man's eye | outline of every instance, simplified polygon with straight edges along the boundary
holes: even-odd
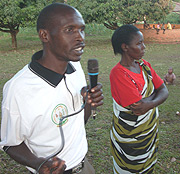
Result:
[[[84,31],[85,29],[85,27],[83,27],[82,26],[81,31]]]
[[[64,30],[67,32],[73,32],[73,29],[72,28],[68,28]]]

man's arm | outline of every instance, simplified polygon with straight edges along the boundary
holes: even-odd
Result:
[[[32,168],[36,170],[38,169],[41,164],[45,161],[45,158],[39,158],[33,154],[30,150],[23,141],[20,145],[7,147],[8,146],[4,146],[4,148],[3,148],[9,156],[17,162],[25,166],[31,167]],[[63,161],[56,157],[54,157],[54,158],[48,161],[43,165],[42,166],[39,171],[40,174],[50,174],[50,171],[53,170],[59,171],[59,174],[63,174],[63,173],[65,169],[65,161]]]
[[[42,160],[43,159],[38,159],[28,148],[24,142],[20,144],[21,145],[6,147],[8,146],[4,146],[4,148],[3,148],[9,156],[17,162],[25,166],[28,166],[34,169],[37,169],[40,164],[41,164]]]

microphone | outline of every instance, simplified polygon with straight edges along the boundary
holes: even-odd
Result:
[[[100,73],[98,72],[99,68],[97,59],[89,59],[88,62],[88,68],[87,66],[89,78],[90,90],[96,86],[97,86],[98,74]],[[93,106],[91,110],[92,112],[93,119],[95,119],[96,115],[97,115],[96,112],[96,108],[94,107]]]

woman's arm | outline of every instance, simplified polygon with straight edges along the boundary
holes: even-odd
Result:
[[[163,103],[168,97],[168,91],[166,85],[163,83],[160,87],[156,89],[152,95],[146,98],[141,99],[139,102],[133,103],[134,104],[130,105],[130,109],[132,110],[135,115],[140,115],[144,114],[149,110]]]

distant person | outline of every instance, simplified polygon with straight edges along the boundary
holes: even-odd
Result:
[[[148,22],[144,21],[144,29],[147,29],[148,27],[147,23]]]
[[[167,24],[167,28],[168,30],[172,30],[172,27],[169,21]]]
[[[165,34],[165,24],[163,22],[162,25],[161,29],[163,30],[163,34]]]
[[[160,28],[160,23],[158,22],[156,30],[157,32],[157,34],[159,34]]]
[[[168,70],[168,72],[164,77],[164,83],[168,85],[173,85],[175,83],[176,77],[174,73],[173,74],[173,69],[171,66]]]
[[[111,69],[110,78],[111,90],[113,101],[113,111],[114,111],[110,133],[111,143],[111,153],[113,157],[113,174],[129,174],[133,173],[140,174],[140,173],[147,174],[151,174],[157,161],[157,156],[159,137],[158,133],[159,115],[157,106],[164,102],[168,96],[168,91],[162,79],[160,78],[152,67],[151,64],[142,58],[145,52],[145,47],[143,35],[139,30],[139,29],[132,25],[123,25],[115,31],[111,39],[113,48],[115,55],[119,55],[119,60],[115,66]]]

